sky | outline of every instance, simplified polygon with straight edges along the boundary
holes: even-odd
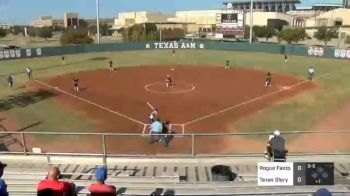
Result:
[[[78,12],[81,18],[94,18],[96,13],[95,6],[95,0],[0,0],[0,23],[21,24],[27,24],[41,16],[52,16],[55,18],[63,18],[63,12]],[[100,0],[100,14],[101,18],[114,18],[118,12],[131,11],[142,11],[165,12],[174,12],[178,10],[215,9],[224,7],[223,6],[222,2],[226,0]],[[298,6],[305,7],[310,6],[315,3],[336,3],[341,4],[342,0],[301,0],[302,4]]]

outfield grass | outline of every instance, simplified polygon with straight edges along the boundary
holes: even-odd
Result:
[[[308,57],[290,56],[286,65],[284,61],[284,57],[279,54],[260,53],[229,51],[199,50],[178,50],[175,57],[171,56],[171,51],[148,51],[109,52],[71,55],[66,55],[66,65],[62,65],[61,57],[49,57],[32,59],[5,61],[0,61],[0,72],[2,76],[0,86],[1,106],[9,102],[9,96],[21,95],[26,92],[26,88],[21,88],[28,81],[24,73],[27,64],[34,70],[34,77],[45,77],[83,70],[89,70],[107,68],[107,59],[112,56],[113,61],[122,66],[151,65],[183,65],[224,65],[226,59],[230,59],[232,65],[241,67],[286,73],[302,78],[306,77],[308,65],[313,65],[316,70],[316,76],[327,73],[332,73],[326,77],[317,78],[320,88],[307,92],[269,108],[258,112],[236,122],[232,122],[234,127],[241,131],[264,131],[278,128],[285,131],[290,130],[307,130],[319,120],[350,98],[350,77],[347,77],[350,73],[350,61]],[[0,107],[0,111],[4,111],[16,116],[22,127],[38,122],[41,124],[27,129],[26,131],[90,131],[95,130],[94,125],[83,118],[80,114],[75,111],[60,107],[54,104],[52,98],[48,97],[24,105],[16,104],[9,108]],[[21,73],[23,74],[15,74],[15,89],[7,89],[6,74],[11,73]]]

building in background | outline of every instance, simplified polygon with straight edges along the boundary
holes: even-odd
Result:
[[[253,9],[254,10],[265,12],[282,12],[284,13],[288,11],[295,10],[296,8],[296,4],[300,4],[300,0],[254,0]],[[251,0],[232,0],[224,3],[225,6],[231,9],[248,11],[249,9],[250,11]]]
[[[82,18],[84,19],[79,19],[79,23],[81,26],[83,22],[84,23],[88,26],[96,26],[97,24],[97,22],[95,18],[91,19],[92,18]],[[110,18],[100,18],[99,21],[100,26],[103,25],[112,25],[110,26],[114,25],[114,19]]]
[[[37,28],[51,26],[64,27],[64,23],[63,19],[53,19],[52,16],[40,16],[38,20],[35,20],[30,23],[30,26],[35,27],[39,27]]]
[[[3,29],[10,29],[14,26],[11,24],[0,24],[0,28]]]
[[[79,27],[79,14],[77,13],[67,12],[65,13],[64,14],[64,26],[65,28],[72,27],[76,28]]]
[[[318,27],[324,26],[331,27],[335,27],[339,29],[340,34],[342,33],[346,35],[350,35],[350,9],[344,8],[338,8],[340,9],[335,9],[321,14],[313,17],[307,18],[305,21],[305,25],[304,25],[307,29],[308,34],[312,35],[316,31]]]
[[[159,23],[168,22],[168,18],[170,18],[174,17],[174,14],[160,13],[149,12],[143,11],[139,11],[141,12],[126,12],[120,13],[118,14],[118,18],[114,20],[114,24],[113,28],[116,29],[127,27],[131,26],[135,24],[154,23]]]

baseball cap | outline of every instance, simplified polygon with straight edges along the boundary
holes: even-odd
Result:
[[[318,196],[332,196],[332,193],[325,188],[322,188],[320,189],[313,195]]]
[[[275,136],[279,136],[280,134],[281,133],[277,130],[275,130],[274,133]]]
[[[105,181],[107,178],[107,168],[105,167],[99,167],[96,171],[95,175],[97,180],[101,181]]]
[[[2,163],[0,160],[0,168],[3,168],[7,166],[7,164],[6,163]]]

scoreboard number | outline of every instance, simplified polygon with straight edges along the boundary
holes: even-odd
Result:
[[[306,184],[309,185],[334,185],[334,163],[311,163],[309,168],[306,169]]]
[[[313,185],[334,185],[334,163],[326,163],[322,162],[316,163],[318,162],[312,163],[303,163],[297,162],[295,163],[294,164],[294,185],[296,186]]]

